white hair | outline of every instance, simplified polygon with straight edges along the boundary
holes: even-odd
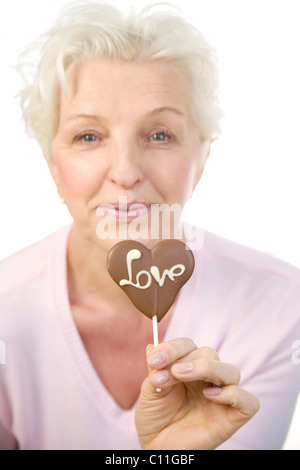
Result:
[[[219,83],[216,52],[207,42],[200,32],[183,18],[171,5],[153,4],[139,11],[133,8],[126,17],[113,6],[93,1],[73,2],[63,9],[56,23],[21,55],[18,67],[25,81],[25,86],[20,93],[20,102],[27,131],[36,138],[47,156],[51,156],[51,145],[57,130],[58,122],[60,87],[67,89],[66,70],[73,62],[82,63],[89,59],[94,58],[116,61],[137,61],[142,62],[163,61],[172,65],[182,72],[190,84],[193,100],[193,108],[200,135],[203,139],[213,139],[219,134],[221,113],[218,100]]]

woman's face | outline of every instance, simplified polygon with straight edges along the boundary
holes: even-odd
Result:
[[[186,81],[179,71],[168,65],[160,63],[114,63],[93,59],[81,65],[72,65],[66,72],[71,94],[61,92],[60,113],[58,130],[53,143],[52,159],[49,166],[60,195],[64,200],[74,220],[74,226],[83,237],[108,249],[115,244],[117,238],[133,238],[132,233],[147,232],[145,243],[151,244],[151,216],[155,207],[171,208],[175,204],[182,207],[191,195],[203,171],[203,150],[190,108],[191,99]]]

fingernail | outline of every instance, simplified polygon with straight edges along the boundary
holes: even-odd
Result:
[[[155,368],[163,364],[167,360],[167,356],[165,352],[163,351],[157,351],[149,356],[148,361],[149,365]]]
[[[222,389],[221,387],[208,387],[203,390],[203,393],[204,391],[205,395],[214,396],[219,395],[221,393]]]
[[[163,371],[158,371],[154,372],[151,376],[151,380],[153,384],[153,385],[158,386],[156,385],[161,385],[165,383],[169,380],[170,376],[168,371],[166,370],[161,370]]]
[[[173,368],[174,372],[181,373],[183,373],[182,374],[191,372],[193,369],[193,364],[190,362],[186,362],[188,363],[178,363],[174,364]]]

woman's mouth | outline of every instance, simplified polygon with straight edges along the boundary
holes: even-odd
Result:
[[[122,201],[116,203],[106,204],[102,204],[99,206],[97,211],[99,216],[101,215],[115,219],[116,221],[125,222],[129,222],[138,218],[144,217],[148,215],[151,210],[151,203],[146,203],[136,202],[134,201],[130,203]],[[99,209],[102,212],[99,214]]]

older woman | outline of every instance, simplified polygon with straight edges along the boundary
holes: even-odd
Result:
[[[41,146],[59,194],[66,204],[74,221],[72,225],[25,249],[1,263],[1,293],[0,332],[7,349],[7,364],[0,367],[0,448],[7,449],[214,449],[280,448],[284,439],[299,388],[291,359],[291,345],[299,328],[299,271],[285,264],[205,232],[204,245],[194,247],[196,266],[191,280],[184,286],[171,309],[159,325],[160,344],[153,347],[151,322],[137,310],[107,273],[106,262],[108,251],[121,239],[131,238],[133,225],[141,241],[150,248],[162,238],[161,225],[154,240],[149,224],[155,206],[184,208],[200,179],[212,142],[218,133],[220,112],[217,100],[217,79],[214,53],[200,34],[173,11],[151,8],[124,18],[111,6],[85,2],[68,8],[50,31],[24,56],[23,64],[30,77],[22,93],[22,103],[25,121]],[[177,236],[188,242],[180,217],[175,217],[170,225],[170,238]],[[31,70],[31,57],[37,58],[37,49],[40,53],[38,65]],[[259,399],[263,405],[259,413],[248,423],[259,409]],[[164,224],[170,213],[166,210]]]

